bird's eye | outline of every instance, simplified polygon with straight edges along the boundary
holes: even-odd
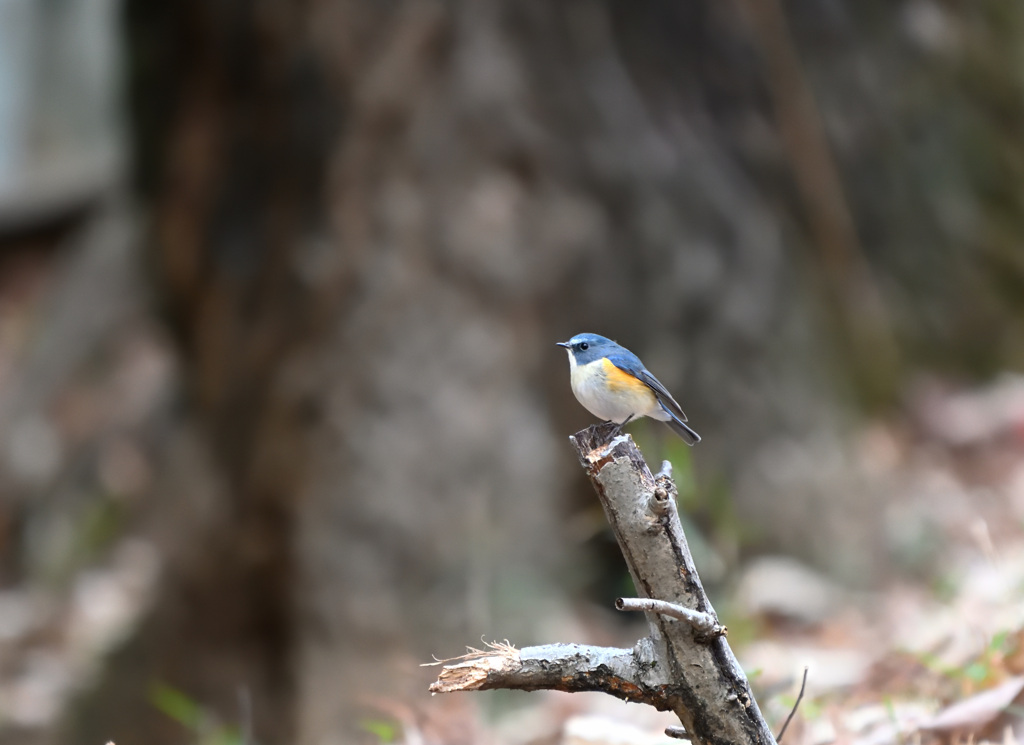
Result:
[[[589,343],[585,342],[581,342],[579,345],[579,349],[582,351],[586,351],[590,347]]]

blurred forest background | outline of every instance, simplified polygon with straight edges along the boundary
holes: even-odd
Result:
[[[704,441],[691,452],[645,422],[630,426],[652,464],[674,460],[699,566],[757,688],[768,698],[788,689],[800,652],[816,659],[802,743],[832,742],[815,722],[837,727],[853,690],[876,702],[887,685],[940,704],[1022,673],[1020,608],[1024,514],[1024,137],[1024,4],[1002,0],[448,0],[181,0],[0,0],[0,743],[556,742],[578,704],[553,696],[427,698],[431,654],[455,655],[481,638],[631,644],[641,630],[608,610],[629,579],[565,438],[591,420],[570,394],[565,354],[553,344],[583,330],[605,334],[634,349],[679,398]],[[959,617],[929,636],[925,624],[967,597],[990,625],[979,631]],[[900,671],[877,666],[882,651],[921,642]],[[920,688],[950,650],[940,686]],[[967,647],[945,642],[970,629]]]

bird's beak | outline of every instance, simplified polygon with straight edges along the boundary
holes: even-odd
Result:
[[[556,345],[567,349],[571,348],[571,343],[569,342],[557,342]]]

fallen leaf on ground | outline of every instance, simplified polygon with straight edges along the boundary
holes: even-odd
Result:
[[[1020,703],[1021,695],[1024,690],[1024,676],[1018,676],[1010,679],[998,686],[956,703],[939,712],[932,720],[923,724],[920,729],[928,731],[962,732],[967,733],[983,730],[993,724],[1011,704]]]

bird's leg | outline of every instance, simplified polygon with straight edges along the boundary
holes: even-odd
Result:
[[[633,419],[635,415],[631,414],[620,423],[616,424],[614,431],[616,437],[622,434],[623,427]]]

